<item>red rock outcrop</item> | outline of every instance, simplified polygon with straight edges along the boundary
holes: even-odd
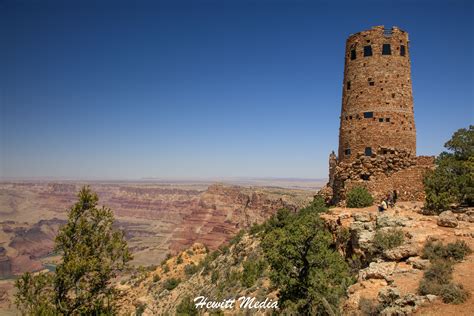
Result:
[[[216,248],[241,229],[249,227],[255,223],[260,223],[267,219],[279,209],[284,208],[288,208],[292,210],[296,210],[298,206],[296,202],[285,200],[280,196],[274,196],[261,192],[246,189],[236,186],[226,186],[217,184],[209,187],[208,190],[201,195],[198,206],[185,216],[181,225],[174,231],[170,248],[175,251],[181,250],[191,245],[195,242],[203,243],[212,249]]]

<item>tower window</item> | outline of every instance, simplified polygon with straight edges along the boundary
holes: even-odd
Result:
[[[373,112],[364,112],[364,118],[373,118]]]
[[[370,81],[369,84],[370,86],[374,86],[374,82],[372,81]]]
[[[351,89],[351,81],[347,81],[346,85],[346,89],[349,90]]]
[[[379,118],[379,122],[383,122],[385,120],[383,118]]]
[[[350,58],[351,60],[355,60],[356,58],[356,50],[354,49],[352,49],[350,53]]]
[[[385,118],[386,123],[387,122],[390,122],[390,118]]]
[[[345,149],[344,153],[346,156],[350,156],[351,154],[351,149],[347,148],[349,149]]]
[[[370,147],[366,147],[365,150],[365,156],[371,156],[372,154],[372,148]]]
[[[368,46],[364,46],[364,57],[371,56],[372,56],[372,49],[371,45],[366,45]]]
[[[390,44],[383,44],[382,49],[382,55],[391,55],[391,48]]]
[[[400,54],[401,56],[405,56],[406,54],[406,49],[404,45],[401,45],[400,48]]]

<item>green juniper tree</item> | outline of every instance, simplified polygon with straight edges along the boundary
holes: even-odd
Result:
[[[320,217],[320,213],[326,211],[323,201],[317,200],[312,204],[295,215],[285,210],[280,211],[268,222],[262,242],[262,247],[272,270],[271,278],[280,290],[279,302],[283,310],[288,312],[309,315],[324,315],[337,313],[340,299],[345,295],[345,291],[352,281],[348,266],[344,259],[335,249],[331,235],[325,227],[324,222]]]
[[[426,199],[426,207],[436,212],[440,212],[449,208],[451,204],[465,204],[470,206],[474,206],[474,125],[470,125],[468,129],[462,128],[455,132],[450,140],[444,145],[450,152],[443,152],[437,157],[436,162],[437,166],[435,170],[427,174],[424,180]]]
[[[42,315],[95,315],[114,314],[119,293],[110,282],[119,272],[124,269],[131,257],[123,232],[113,227],[114,219],[113,212],[107,207],[98,207],[98,197],[85,185],[78,194],[78,202],[72,206],[68,213],[68,222],[60,229],[55,242],[55,250],[62,254],[62,261],[57,267],[55,273],[38,275],[24,274],[17,282],[16,304],[23,313]]]

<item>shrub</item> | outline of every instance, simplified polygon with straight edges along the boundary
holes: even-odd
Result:
[[[422,295],[432,294],[440,296],[443,298],[443,302],[457,304],[464,302],[469,297],[469,293],[463,288],[461,284],[454,284],[452,281],[453,262],[443,258],[436,258],[425,272],[419,286],[418,292]]]
[[[181,281],[180,279],[172,278],[166,280],[163,286],[164,286],[164,288],[170,291],[177,287]]]
[[[161,261],[160,265],[162,265],[162,266],[166,264],[167,262],[172,256],[170,253],[167,253],[166,258]]]
[[[424,276],[425,280],[433,281],[437,282],[441,284],[448,283],[452,278],[452,274],[453,268],[452,263],[449,262],[445,260],[439,260],[432,262],[432,263],[429,268],[425,271]]]
[[[327,205],[327,204],[324,197],[318,194],[315,196],[314,196],[313,200],[311,203],[311,207],[315,208],[326,209]]]
[[[214,270],[211,275],[211,281],[213,284],[218,280],[219,276],[219,272],[216,270]]]
[[[243,269],[241,279],[242,285],[248,288],[252,287],[257,279],[261,276],[262,273],[265,268],[265,261],[261,260],[257,261],[251,260],[246,260],[243,264]]]
[[[198,268],[195,264],[191,263],[191,264],[186,265],[184,271],[185,269],[185,274],[188,276],[190,276],[196,273],[198,269]]]
[[[465,290],[461,284],[455,284],[451,282],[444,283],[440,283],[432,280],[428,280],[424,278],[420,283],[419,290],[418,289],[419,294],[424,295],[430,294],[437,295],[442,297],[444,303],[460,304],[467,300],[469,293]]]
[[[135,315],[137,316],[141,316],[144,312],[146,308],[146,304],[142,303],[138,305],[137,304],[135,311]]]
[[[218,248],[219,250],[222,254],[227,254],[229,251],[229,247],[226,245],[222,245]]]
[[[380,314],[379,306],[376,301],[372,300],[362,297],[359,301],[359,309],[362,313],[362,315],[367,316],[376,316]]]
[[[219,255],[221,253],[217,250],[213,251],[210,255],[210,262],[214,261]]]
[[[251,227],[249,231],[250,234],[253,235],[254,235],[260,232],[264,229],[264,225],[260,225],[256,223],[254,223]]]
[[[459,261],[463,260],[466,255],[473,253],[465,241],[458,240],[453,243],[450,243],[445,246],[440,242],[435,242],[430,240],[426,242],[426,243],[423,249],[422,257],[426,259],[432,260],[436,260],[441,259]]]
[[[346,254],[347,245],[350,241],[351,237],[351,234],[349,229],[341,226],[337,229],[336,234],[336,239],[335,241],[336,245],[336,249],[338,249],[338,251],[342,251],[342,253]]]
[[[423,249],[422,258],[426,259],[433,260],[444,258],[446,257],[446,250],[444,246],[441,242],[437,242],[430,240],[428,240],[425,244]]]
[[[176,263],[178,264],[182,264],[183,262],[182,256],[180,254],[177,258]]]
[[[444,303],[460,304],[464,302],[468,299],[470,293],[466,291],[461,284],[457,284],[449,283],[444,285],[443,285],[441,289],[441,294]]]
[[[441,294],[441,287],[442,285],[434,281],[428,280],[424,278],[420,281],[418,292],[421,295],[429,295],[427,294],[439,295],[440,292]]]
[[[242,238],[245,232],[244,230],[240,230],[229,242],[230,245],[236,244],[241,241]]]
[[[472,251],[465,241],[461,240],[457,240],[453,243],[449,243],[446,247],[447,253],[449,257],[456,261],[460,261],[464,259],[465,256],[471,253],[472,253]]]
[[[367,190],[366,188],[362,187],[356,187],[349,191],[349,192],[347,196],[347,206],[350,208],[361,208],[365,207],[370,206],[373,204],[373,198]]]
[[[179,316],[193,316],[198,315],[198,311],[193,302],[189,296],[185,296],[177,306],[176,309],[176,315]]]
[[[169,265],[167,264],[166,263],[163,267],[164,274],[165,273],[166,273],[170,271]]]
[[[404,234],[402,230],[394,228],[388,230],[377,230],[374,237],[373,242],[374,246],[378,251],[382,252],[389,249],[402,245],[404,241]]]
[[[224,282],[226,287],[232,287],[241,279],[241,275],[240,272],[232,268],[230,268],[230,269],[226,271],[225,276]]]
[[[153,277],[153,282],[155,283],[159,281],[160,281],[161,278],[160,277],[158,274],[155,274]]]

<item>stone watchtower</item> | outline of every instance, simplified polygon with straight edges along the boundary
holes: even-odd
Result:
[[[408,33],[396,27],[387,30],[382,26],[377,26],[369,30],[350,35],[346,42],[342,105],[340,121],[338,157],[331,153],[330,158],[329,183],[323,191],[326,196],[330,195],[333,203],[343,204],[348,191],[355,186],[364,186],[377,199],[386,196],[388,192],[397,191],[401,200],[420,200],[424,198],[422,179],[425,171],[433,166],[433,157],[416,157],[416,133],[414,117]]]
[[[409,151],[412,155],[416,155],[416,134],[414,118],[412,88],[410,68],[409,41],[407,33],[395,27],[389,30],[380,25],[369,30],[350,35],[346,42],[343,95],[340,121],[339,144],[338,156],[340,161],[352,160],[358,152],[370,157],[379,147],[392,148]]]

